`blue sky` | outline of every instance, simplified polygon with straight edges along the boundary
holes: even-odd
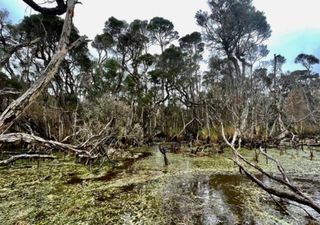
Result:
[[[294,64],[294,58],[300,53],[313,54],[320,58],[320,0],[306,0],[302,1],[294,0],[252,0],[256,8],[264,12],[273,31],[272,36],[267,43],[270,51],[269,58],[276,54],[284,55],[287,59],[284,70],[289,70],[302,69],[301,66]],[[109,1],[97,0],[82,0],[83,5],[77,5],[74,20],[75,24],[82,34],[86,34],[91,39],[102,30],[105,21],[111,16],[121,19],[127,20],[129,22],[136,18],[149,20],[155,16],[161,16],[170,20],[174,23],[181,36],[196,30],[201,30],[196,24],[194,17],[195,13],[200,9],[207,10],[207,0],[118,0],[111,3]],[[0,0],[0,8],[6,8],[10,13],[12,22],[18,22],[22,19],[24,15],[29,15],[33,11],[24,4],[22,0]],[[317,66],[316,71],[320,72],[320,66]]]

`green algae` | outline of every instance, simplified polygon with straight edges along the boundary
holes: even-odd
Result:
[[[180,154],[167,154],[171,164],[165,168],[162,155],[152,148],[133,149],[131,160],[125,159],[117,164],[117,167],[107,164],[101,168],[91,168],[75,162],[72,157],[37,163],[33,162],[22,163],[0,170],[0,218],[1,224],[145,224],[176,224],[180,223],[195,224],[247,224],[304,224],[305,220],[301,211],[289,207],[289,211],[296,215],[294,219],[279,210],[274,202],[270,201],[270,197],[238,173],[238,169],[231,160],[232,153],[229,149],[223,154],[214,154],[210,156],[196,157]],[[299,184],[309,186],[318,180],[320,169],[320,153],[315,151],[315,158],[311,161],[308,156],[308,152],[297,152],[293,150],[281,156],[278,150],[270,150],[269,153],[281,161],[289,174],[295,177],[307,179],[307,183],[299,179]],[[269,171],[276,173],[276,168],[274,164],[265,162],[264,157],[260,156],[258,165]],[[246,149],[240,151],[248,159],[254,159],[254,152]],[[153,152],[150,157],[142,158],[132,156],[142,152]],[[224,212],[229,212],[230,218],[225,216]],[[108,179],[101,179],[111,174]],[[70,182],[73,178],[76,182]]]

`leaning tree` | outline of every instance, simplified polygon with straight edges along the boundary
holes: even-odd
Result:
[[[75,5],[79,2],[76,0],[70,0],[66,1],[60,0],[56,0],[57,6],[52,8],[48,8],[42,7],[31,0],[23,0],[35,10],[44,14],[51,15],[59,15],[65,13],[65,17],[59,41],[55,51],[50,60],[35,82],[19,97],[15,100],[4,110],[0,116],[0,143],[15,143],[19,142],[34,143],[51,148],[57,148],[73,152],[82,157],[93,157],[94,151],[89,152],[90,145],[92,150],[97,150],[102,142],[96,140],[107,132],[109,124],[97,135],[91,137],[83,143],[77,146],[44,139],[31,134],[21,133],[7,133],[16,120],[25,112],[35,100],[39,97],[52,81],[59,70],[67,54],[74,48],[78,46],[86,40],[85,35],[70,43],[70,37],[73,25],[72,21],[74,13]],[[21,158],[25,158],[25,154],[20,156],[13,156],[15,160]],[[33,155],[29,157],[39,158],[39,155]],[[12,162],[10,160],[6,162]]]

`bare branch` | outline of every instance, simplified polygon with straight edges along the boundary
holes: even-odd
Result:
[[[20,49],[24,47],[32,45],[40,41],[40,38],[38,38],[30,42],[25,42],[14,45],[5,50],[6,54],[0,59],[0,68],[4,66],[8,61],[12,55]]]
[[[15,120],[21,116],[21,115],[31,104],[42,92],[49,84],[52,80],[58,71],[60,66],[68,52],[72,47],[76,47],[82,41],[86,38],[84,37],[80,38],[69,46],[69,39],[72,27],[73,11],[77,0],[68,0],[68,6],[63,27],[60,39],[58,46],[58,50],[53,56],[50,62],[37,81],[21,96],[10,104],[4,111],[0,116],[0,134],[3,134],[7,129],[11,127]]]
[[[22,0],[33,9],[36,11],[46,15],[60,15],[64,14],[67,10],[67,5],[64,0],[56,0],[57,6],[52,8],[42,7],[38,4],[32,0]]]

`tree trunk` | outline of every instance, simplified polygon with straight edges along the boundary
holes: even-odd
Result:
[[[75,0],[68,0],[68,6],[64,23],[60,39],[58,46],[58,51],[54,55],[46,68],[42,73],[39,79],[21,96],[10,104],[2,114],[0,117],[0,134],[2,134],[13,124],[15,120],[19,118],[21,115],[42,92],[49,84],[52,80],[59,69],[59,67],[68,52],[71,48],[75,47],[81,43],[84,39],[84,37],[80,38],[68,47],[70,34],[72,27],[72,19],[73,15],[74,7],[77,1]]]

